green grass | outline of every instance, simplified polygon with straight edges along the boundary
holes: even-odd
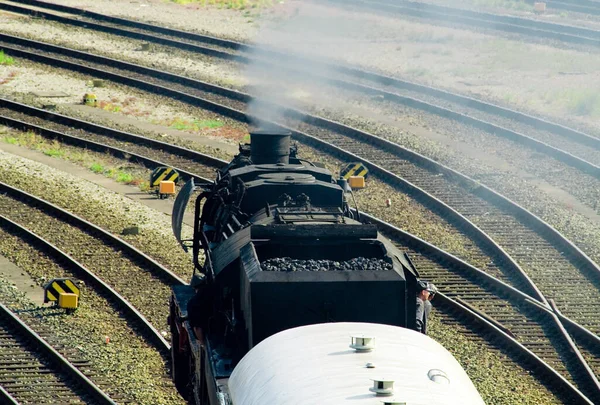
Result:
[[[105,170],[104,166],[98,163],[93,163],[89,168],[92,172],[97,173],[103,173]]]
[[[14,59],[11,57],[5,54],[3,50],[0,50],[0,65],[4,65],[9,66],[14,64]]]
[[[48,156],[55,157],[61,157],[64,155],[64,151],[59,148],[46,148],[48,149],[43,149],[43,153]]]
[[[132,175],[129,173],[118,171],[115,178],[117,182],[128,184],[130,184],[133,180],[134,179]]]
[[[212,129],[221,127],[225,124],[221,121],[217,120],[194,120],[190,121],[179,118],[176,118],[171,122],[170,127],[178,130],[195,131],[199,131],[205,129]]]
[[[195,119],[194,124],[200,128],[218,128],[223,126],[224,125],[222,121],[216,120],[196,120]]]
[[[76,148],[64,147],[60,142],[53,140],[50,141],[43,137],[33,132],[22,133],[18,132],[14,132],[0,137],[0,140],[10,144],[18,145],[42,152],[48,156],[61,158],[78,164],[86,168],[95,173],[100,174],[113,179],[118,182],[138,186],[141,191],[149,191],[149,182],[145,179],[146,175],[144,171],[141,172],[137,171],[130,172],[117,167],[109,166],[113,163],[101,163],[104,155],[100,154],[90,153],[86,150],[82,151]]]

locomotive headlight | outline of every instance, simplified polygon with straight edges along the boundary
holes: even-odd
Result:
[[[436,383],[441,384],[450,384],[450,381],[447,375],[444,371],[437,369],[433,369],[428,372],[428,376],[430,380]]]

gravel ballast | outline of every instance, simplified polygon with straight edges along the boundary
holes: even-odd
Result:
[[[76,3],[78,7],[110,15],[116,15],[180,29],[276,46],[286,50],[309,54],[319,58],[330,58],[388,74],[490,100],[560,120],[599,129],[594,94],[599,93],[594,84],[599,82],[598,60],[589,49],[578,50],[562,49],[549,45],[526,43],[517,34],[506,39],[492,32],[485,34],[467,29],[447,28],[421,21],[368,12],[364,10],[307,1],[289,1],[264,10],[222,10],[197,4],[187,5],[167,4],[154,0],[130,4],[116,4],[107,0],[96,1],[86,0]],[[74,5],[66,0],[53,0],[59,4]]]
[[[166,362],[154,348],[136,334],[106,299],[98,295],[90,288],[83,287],[79,308],[74,314],[68,315],[64,311],[46,307],[37,307],[10,283],[5,280],[0,280],[0,300],[19,315],[36,331],[45,330],[65,345],[67,349],[74,349],[89,361],[91,370],[97,375],[91,379],[102,381],[107,385],[105,389],[110,396],[121,398],[118,402],[128,402],[137,404],[152,405],[162,404],[166,405],[185,404],[168,378]],[[53,278],[73,276],[19,238],[0,230],[0,253],[25,271],[40,284]]]
[[[499,372],[497,376],[489,370],[490,364],[502,357],[486,356],[486,362],[482,363],[480,358],[486,346],[480,341],[480,346],[471,344],[472,351],[467,351],[463,349],[454,352],[457,357],[462,364],[469,367],[471,375],[480,375],[485,376],[480,380],[474,378],[475,384],[489,403],[501,404],[526,403],[534,403],[542,398],[552,398],[532,377],[523,381],[521,375],[527,373],[518,366],[509,364],[494,364],[493,369]],[[528,386],[527,390],[503,394],[504,402],[494,400],[494,389],[488,383],[495,378],[500,381],[507,381],[512,384],[518,381],[518,386]],[[28,170],[25,166],[27,162],[23,159],[11,159],[7,156],[2,165],[6,173],[13,172],[18,168],[23,172],[31,171],[39,175],[40,171],[44,170],[42,166],[36,163],[32,163],[33,168]],[[459,349],[454,347],[455,342],[447,336],[455,336],[456,332],[452,331],[453,327],[445,326],[440,326],[440,332],[447,340],[443,343],[452,350]],[[32,183],[28,188],[25,179],[19,180],[21,187],[30,189],[34,188],[40,193],[41,189],[36,185],[38,177],[34,176],[30,179]],[[313,158],[311,151],[303,149],[302,156]],[[118,206],[124,202],[118,202],[113,208],[116,214],[122,214]],[[74,188],[79,188],[77,179],[70,178]],[[417,219],[408,208],[405,216]],[[364,196],[374,197],[370,190],[365,190]],[[478,371],[479,364],[484,364],[485,369]],[[527,397],[521,394],[528,391]],[[552,403],[556,401],[549,400],[545,402]],[[465,246],[459,242],[457,246]],[[436,236],[440,232],[433,232]],[[34,278],[38,277],[34,271]],[[52,275],[45,275],[42,277],[49,277]],[[105,196],[98,195],[99,199]],[[433,331],[431,336],[436,337]],[[385,211],[384,204],[381,209]]]

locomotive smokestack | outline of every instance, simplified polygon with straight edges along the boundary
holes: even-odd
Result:
[[[281,163],[288,164],[289,162],[290,145],[291,133],[279,132],[273,131],[259,130],[257,131],[250,132],[251,140],[251,157],[253,164],[272,164]]]

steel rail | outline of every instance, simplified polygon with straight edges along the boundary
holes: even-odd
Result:
[[[454,270],[465,275],[470,279],[475,279],[484,285],[488,285],[501,294],[509,297],[511,301],[527,305],[530,310],[534,311],[537,316],[541,318],[550,316],[555,330],[562,332],[564,328],[563,324],[558,317],[559,312],[555,305],[552,309],[549,304],[539,301],[532,300],[527,294],[471,265],[457,257],[433,245],[420,238],[368,214],[361,213],[362,220],[374,224],[393,241],[399,241],[414,250],[449,266]],[[562,354],[569,357],[571,362],[576,364],[579,372],[584,374],[587,383],[586,387],[591,399],[595,401],[600,400],[600,387],[596,384],[597,380],[594,374],[573,343],[568,334],[563,334],[561,339],[569,345],[571,351]],[[594,338],[599,339],[595,335],[579,325],[580,331],[587,334]],[[486,319],[487,322],[495,323],[492,319]],[[504,329],[496,323],[495,328]],[[572,325],[568,325],[569,329],[575,329]],[[504,333],[510,334],[508,330],[503,330]],[[513,334],[512,339],[518,341]],[[538,322],[543,323],[539,318]],[[520,343],[523,348],[527,348]],[[556,314],[552,313],[553,309]]]
[[[551,306],[553,311],[552,317],[559,330],[564,338],[568,343],[572,353],[574,353],[580,363],[583,367],[583,372],[588,380],[588,384],[594,389],[595,395],[593,398],[597,403],[600,399],[600,383],[597,377],[586,361],[583,356],[563,325],[558,316],[560,311],[553,300],[549,300]]]
[[[115,129],[70,117],[47,110],[34,107],[0,97],[0,107],[5,107],[47,120],[100,135],[120,140],[148,146],[155,149],[161,149],[178,156],[196,160],[200,163],[215,167],[221,167],[228,163],[221,159],[193,150],[139,135]]]
[[[543,230],[545,235],[550,235],[552,243],[568,250],[571,257],[583,263],[587,275],[597,281],[600,274],[600,268],[586,255],[563,237],[551,227],[540,219],[509,200],[466,176],[461,174],[434,161],[398,145],[372,135],[337,123],[289,109],[289,111],[304,122],[314,123],[326,129],[340,133],[358,140],[365,140],[378,147],[395,153],[435,172],[447,174],[451,178],[458,179],[460,184],[473,191],[473,194],[493,202],[517,216],[526,218],[529,227],[534,226],[537,231]],[[12,48],[13,53],[49,64],[58,64],[64,67],[107,78],[122,83],[136,86],[143,89],[161,93],[233,118],[248,123],[248,117],[241,111],[201,98],[153,84],[96,69],[25,52]],[[201,82],[186,79],[186,81],[199,83],[202,88],[212,88],[216,92],[231,92],[231,90]],[[103,58],[71,50],[64,51],[74,54],[80,54],[80,58],[87,57]],[[463,220],[454,212],[445,210],[451,218]],[[41,43],[41,47],[49,49],[61,48]],[[431,198],[425,193],[420,193],[421,197],[431,202]],[[238,92],[233,93],[243,99],[248,96]],[[368,163],[374,170],[378,170],[376,165]],[[439,202],[435,202],[434,206],[440,208]],[[19,38],[20,42],[30,42]],[[307,135],[298,132],[297,136]],[[118,61],[110,60],[111,64]],[[508,264],[513,259],[508,259]],[[417,190],[412,186],[413,191]]]
[[[59,60],[58,62],[54,59],[44,56],[21,51],[17,49],[10,49],[13,53],[49,64],[58,64],[67,68],[95,75],[126,84],[167,95],[233,118],[248,123],[248,117],[240,111],[214,102],[160,86],[108,72]],[[473,180],[425,157],[391,142],[337,123],[306,114],[303,114],[305,121],[318,123],[325,128],[339,132],[356,139],[362,139],[387,150],[392,150],[400,156],[408,159],[435,172],[448,174],[452,178],[459,179],[461,183],[471,189],[484,187]],[[374,164],[365,161],[373,170],[384,176],[392,176],[395,180],[395,184],[402,184],[438,209],[443,209],[445,214],[451,218],[466,223],[470,222],[460,214],[427,193]],[[311,140],[322,146],[329,147],[334,146],[298,131],[292,131],[296,136],[307,140]],[[516,265],[513,259],[501,253],[499,257],[511,267]],[[600,273],[600,269],[586,256],[589,267]],[[216,89],[215,91],[231,91],[217,86],[200,83],[201,86],[209,86]],[[484,233],[476,227],[468,225],[469,232]],[[356,156],[342,151],[341,153],[349,158],[362,160]],[[59,48],[52,45],[42,44],[43,47],[48,49]],[[291,129],[273,123],[269,123],[287,130]],[[243,93],[235,92],[243,99]],[[78,51],[66,50],[70,52],[80,53]],[[303,113],[293,111],[297,115]],[[337,151],[341,151],[341,149],[333,147]],[[492,241],[492,245],[498,245]],[[581,254],[581,251],[574,251]],[[532,285],[527,280],[527,284]]]
[[[238,118],[241,114],[243,116],[243,114],[237,110],[229,109],[230,112],[234,111],[232,112],[235,114],[237,114]],[[481,188],[477,184],[475,188]],[[245,117],[241,117],[243,118],[241,119],[245,119]],[[334,122],[334,125],[338,125],[340,124],[335,124]],[[203,100],[201,101],[205,101],[207,100]],[[299,135],[297,134],[297,136],[301,136]],[[379,141],[381,141],[380,138]],[[171,94],[173,94],[172,92]],[[180,92],[179,94],[181,94]],[[181,98],[180,96],[179,98]],[[324,121],[323,119],[322,121]]]
[[[239,42],[201,34],[165,27],[118,17],[110,16],[75,7],[68,6],[36,0],[9,0],[11,2],[25,4],[36,7],[49,9],[107,22],[122,25],[133,28],[146,29],[181,38],[193,40],[236,50],[242,49],[252,49],[253,46]]]
[[[63,219],[81,229],[85,231],[99,236],[104,240],[135,259],[159,277],[172,284],[181,285],[188,284],[184,280],[150,257],[124,240],[80,217],[57,206],[43,199],[0,181],[0,192],[8,195],[16,199],[24,201],[29,205],[34,205],[40,207],[51,215]]]
[[[467,16],[491,22],[501,22],[520,26],[546,30],[590,38],[600,39],[600,31],[572,25],[537,20],[522,17],[484,12],[427,3],[420,3],[413,0],[362,0],[360,1],[373,2],[391,5],[400,5],[418,9],[447,13],[448,15]]]
[[[2,400],[2,403],[8,405],[19,405],[19,404],[16,399],[12,396],[4,389],[2,385],[0,385],[0,400]]]
[[[36,350],[44,354],[53,364],[76,382],[80,386],[86,391],[84,392],[94,398],[100,404],[117,405],[114,401],[96,385],[34,331],[13,313],[4,305],[0,302],[0,311],[4,317],[10,324],[14,328],[23,336],[35,343]],[[0,215],[0,222],[4,223],[7,219]],[[19,403],[13,398],[14,403]],[[5,392],[4,389],[0,390]]]
[[[150,41],[154,43],[178,48],[228,60],[238,60],[246,63],[249,59],[242,56],[212,48],[178,40],[154,36],[138,32],[87,21],[80,20],[33,9],[22,7],[0,2],[0,10],[27,15],[47,20],[78,27],[95,30],[101,32],[118,35],[133,39]],[[101,15],[94,13],[95,14],[92,18],[124,25],[126,20],[120,19],[115,19],[105,16],[100,17]],[[223,46],[221,42],[211,37],[204,37],[203,42],[214,45]],[[49,8],[50,3],[46,3],[42,7]],[[88,16],[86,11],[82,16]],[[32,2],[31,6],[38,6]],[[150,28],[149,24],[146,29]]]
[[[482,130],[490,134],[508,139],[525,145],[600,179],[600,167],[584,159],[526,135],[477,118],[426,102],[409,97],[403,96],[373,87],[363,85],[313,74],[306,73],[316,79],[332,83],[342,88],[359,92],[370,95],[380,96],[387,100],[414,108],[462,123]],[[159,79],[172,81],[237,100],[245,102],[250,102],[254,98],[248,94],[218,86],[211,86],[207,83],[169,73],[114,60],[109,58],[97,57],[88,53],[84,53],[88,59],[115,67],[148,74]],[[85,58],[79,51],[68,50],[64,48],[38,42],[38,46],[49,52],[58,52],[67,56],[78,58]],[[583,134],[577,140],[600,151],[600,140]],[[0,38],[21,45],[27,45],[21,38],[0,34]],[[283,109],[282,105],[274,108]],[[291,67],[290,70],[300,71]]]
[[[514,288],[510,287],[509,285],[508,287],[509,289],[513,289],[514,291]],[[487,276],[485,273],[481,273],[484,274],[484,277]],[[518,293],[522,295],[524,294],[520,293]]]
[[[360,92],[365,94],[381,96],[385,99],[416,108],[477,127],[495,135],[499,135],[535,148],[591,174],[598,176],[598,166],[530,137],[463,114],[409,97],[405,97],[379,88],[353,83],[335,78],[316,75],[297,68],[309,61],[312,66],[323,66],[324,70],[336,71],[358,79],[364,79],[372,81],[376,84],[414,91],[436,97],[484,112],[490,113],[535,127],[600,150],[600,139],[591,136],[571,128],[507,108],[478,100],[473,98],[363,70],[356,68],[296,56],[270,49],[247,45],[232,41],[223,40],[219,45],[238,50],[252,51],[279,60],[275,63],[287,69],[304,73],[346,89]],[[229,53],[176,40],[167,39],[146,34],[101,25],[51,14],[41,14],[46,18],[67,24],[85,27],[115,34],[149,41],[244,63],[256,62],[273,64],[272,60],[266,61],[255,57]],[[95,19],[171,35],[181,35],[193,40],[205,42],[206,36],[151,25],[92,13]],[[12,11],[28,14],[41,12],[22,7],[10,6]],[[86,16],[86,12],[76,8],[66,7],[71,12]],[[212,43],[215,37],[208,37],[207,41]],[[53,8],[47,3],[43,3],[44,7]],[[32,4],[37,1],[26,1]],[[279,63],[284,59],[287,63]],[[5,6],[0,2],[0,8]]]
[[[438,260],[451,264],[463,273],[485,281],[488,284],[510,297],[525,301],[532,298],[529,295],[509,284],[492,276],[478,268],[424,240],[395,226],[362,211],[360,216],[371,223],[375,224],[378,228],[391,235],[394,239],[399,240],[416,250],[420,251],[437,258]],[[600,337],[590,331],[584,327],[573,321],[561,313],[557,313],[560,322],[574,335],[600,345]],[[546,311],[551,311],[550,304],[541,300],[535,300],[536,305]]]
[[[546,3],[546,8],[551,9],[571,11],[580,13],[596,15],[600,15],[600,3],[593,1],[579,0],[575,1],[571,0],[562,0],[556,1],[552,0],[548,0]],[[529,1],[532,3],[534,1]]]
[[[13,232],[21,238],[30,240],[30,242],[67,265],[76,274],[80,277],[89,281],[99,290],[108,297],[115,307],[115,310],[125,313],[128,319],[136,324],[140,325],[142,330],[146,333],[149,340],[156,348],[160,352],[164,355],[169,354],[170,346],[159,331],[155,329],[141,313],[111,287],[93,273],[60,249],[45,239],[34,233],[17,223],[0,214],[0,226]]]
[[[0,124],[24,131],[32,131],[48,139],[55,139],[66,144],[78,147],[86,148],[100,153],[109,152],[112,156],[135,163],[142,164],[149,168],[153,168],[161,166],[171,167],[175,169],[185,178],[194,178],[204,182],[205,178],[196,176],[185,170],[135,153],[103,144],[65,134],[57,131],[55,131],[4,116],[0,114]]]
[[[600,39],[600,31],[576,26],[540,21],[519,17],[489,13],[405,0],[328,0],[331,2],[345,4],[369,4],[389,6],[388,11],[396,11],[400,9],[404,11],[413,11],[411,15],[419,16],[418,12],[443,20],[448,20],[448,16],[461,17],[467,21],[478,20],[488,24],[480,24],[485,28],[490,28],[489,22],[494,23],[493,28],[497,26],[504,28],[511,32],[510,27],[522,28],[525,33],[533,33],[538,34],[545,31],[555,34],[562,34],[575,41],[578,36],[587,39]],[[246,50],[254,48],[254,46],[240,42],[171,28],[158,26],[142,22],[111,16],[74,7],[67,6],[36,0],[7,0],[13,2],[48,9],[135,28],[150,30],[164,34],[206,43],[236,50]],[[595,7],[594,2],[587,2],[587,7]],[[547,0],[547,6],[551,7],[554,1]],[[575,3],[570,0],[563,0],[559,3]]]
[[[536,38],[543,38],[581,45],[592,46],[600,46],[600,31],[568,25],[545,22],[511,16],[501,15],[455,8],[444,6],[405,0],[392,1],[388,0],[328,0],[334,3],[342,3],[346,6],[353,5],[374,10],[432,20],[447,26],[453,26],[457,23],[488,29],[530,36]]]
[[[491,334],[496,339],[500,340],[503,344],[499,345],[504,350],[511,350],[518,355],[523,356],[530,363],[538,367],[556,384],[575,398],[576,403],[593,405],[594,403],[538,356],[525,347],[520,343],[502,330],[479,314],[456,301],[451,299],[442,293],[439,293],[441,306],[449,309],[455,311],[469,320],[470,323],[474,323],[482,327],[486,332]]]
[[[72,146],[83,147],[101,153],[108,152],[115,157],[136,163],[140,163],[150,168],[161,166],[173,166],[185,179],[193,178],[207,183],[208,179],[181,168],[153,159],[141,155],[134,152],[56,131],[9,117],[0,115],[0,123],[24,131],[32,131],[49,139],[57,139]],[[57,123],[71,126],[93,132],[95,128],[99,128],[103,131],[102,135],[118,139],[123,139],[123,132],[117,130],[113,133],[111,128],[96,126],[95,124],[63,115],[49,112],[45,110],[0,98],[0,107],[6,108],[29,115],[45,119]],[[176,154],[180,153],[188,159],[202,161],[207,155],[199,152],[154,140],[145,137],[145,143],[156,149],[161,149],[163,144],[169,145],[168,149]],[[206,161],[207,165],[211,165],[217,168],[223,167],[226,163],[220,159],[214,158],[210,161]],[[126,134],[136,137],[142,137],[132,134]]]
[[[510,268],[519,268],[518,264],[495,242],[472,222],[446,204],[420,188],[375,164],[307,134],[273,122],[262,121],[274,128],[278,128],[290,132],[299,139],[315,144],[347,159],[356,160],[363,160],[371,170],[377,173],[393,184],[399,185],[425,201],[428,206],[434,208],[458,223],[463,231],[469,235],[476,235],[478,239],[482,240],[486,249],[490,249],[494,256]],[[170,96],[230,117],[243,122],[261,122],[259,118],[251,116],[232,108],[171,89],[104,71],[59,60],[61,66],[112,80],[129,85],[133,84],[141,89],[156,92]],[[332,125],[334,130],[347,132],[352,129],[341,125],[290,109],[295,114],[305,116],[305,121],[315,121],[321,123],[325,126]],[[56,60],[40,55],[33,54],[16,49],[3,47],[10,50],[11,54],[18,55],[52,65]],[[528,277],[520,281],[526,285],[526,289],[535,297],[543,300],[541,293],[534,286]],[[230,90],[200,82],[198,82],[201,87],[212,87],[216,91],[230,92]],[[234,92],[239,98],[249,100],[249,96],[242,93]],[[43,44],[45,49],[52,49],[56,46]],[[374,140],[380,139],[369,134],[363,133]],[[71,51],[76,55],[79,51]],[[190,82],[197,81],[186,79]]]
[[[501,282],[497,281],[485,273],[484,273],[479,270],[475,269],[471,269],[471,273],[476,273],[478,276],[488,280],[488,282],[492,279],[491,283],[499,283],[496,285],[502,286],[505,292],[506,290],[514,292],[517,291],[517,296],[525,296],[516,290],[512,287],[505,284]],[[20,196],[31,197],[28,194],[19,192],[13,192],[14,195]],[[53,206],[42,201],[41,204],[43,205],[52,207]],[[34,196],[32,199],[33,200],[37,199]],[[51,211],[55,211],[54,209],[50,209]],[[59,211],[63,211],[60,208]],[[366,218],[370,218],[367,215]],[[0,186],[2,185],[0,182]],[[0,191],[2,188],[0,187]],[[465,265],[467,264],[462,264]]]

